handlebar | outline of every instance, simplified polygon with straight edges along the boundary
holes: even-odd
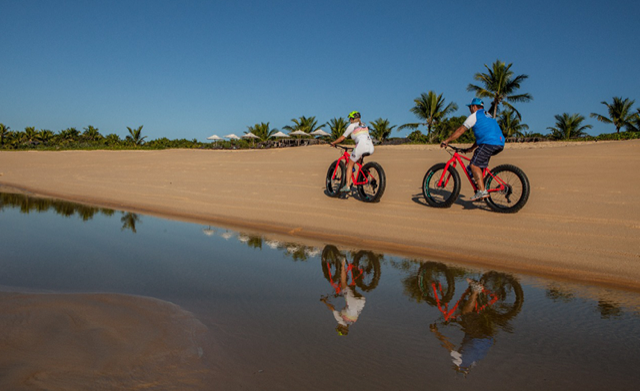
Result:
[[[447,144],[446,146],[445,144],[445,149],[448,148],[450,148],[456,152],[468,153],[467,152],[467,148],[461,148],[455,147],[451,145]]]
[[[334,145],[334,148],[340,148],[346,151],[350,151],[354,149],[354,147],[347,147],[340,145]]]

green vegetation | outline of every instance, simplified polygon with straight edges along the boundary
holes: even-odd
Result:
[[[489,113],[497,120],[506,138],[510,141],[572,140],[624,140],[640,138],[640,108],[633,108],[635,100],[614,96],[611,103],[600,102],[607,107],[607,115],[591,113],[589,117],[615,126],[616,133],[588,136],[585,131],[593,126],[584,123],[585,117],[579,113],[555,115],[556,125],[545,128],[551,133],[530,132],[514,104],[529,102],[533,99],[530,94],[518,91],[528,75],[515,75],[511,65],[497,59],[491,66],[485,65],[486,73],[478,72],[473,76],[479,85],[469,84],[466,90],[474,92],[477,97],[490,99]],[[27,127],[22,131],[15,131],[0,122],[0,150],[116,149],[158,149],[181,148],[216,149],[263,147],[275,140],[273,136],[279,129],[271,128],[268,121],[246,127],[257,139],[224,140],[204,143],[195,140],[161,138],[148,141],[141,124],[138,128],[127,127],[128,135],[123,139],[113,132],[103,136],[97,127],[89,125],[82,132],[72,127],[55,132],[45,129],[38,130],[33,127]],[[455,102],[447,102],[443,95],[430,90],[413,100],[413,107],[407,108],[418,118],[418,122],[409,123],[398,126],[381,117],[369,123],[371,136],[381,143],[439,143],[461,126],[467,115],[450,116],[459,109]],[[292,124],[283,126],[282,130],[290,132],[302,131],[308,134],[327,125],[331,133],[325,140],[333,141],[342,135],[349,124],[346,118],[336,117],[321,125],[315,116],[301,116],[291,120]],[[409,129],[414,130],[404,139],[390,138],[393,128],[398,130]],[[457,140],[461,143],[474,143],[473,132],[468,131]],[[422,126],[426,127],[426,135],[418,129]]]

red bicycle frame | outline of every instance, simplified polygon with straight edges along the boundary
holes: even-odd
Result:
[[[350,271],[351,274],[351,282],[347,284],[354,287],[356,284],[355,280],[363,275],[364,271],[362,268],[357,268],[352,264],[348,263],[346,267],[347,275],[347,279]],[[335,290],[336,294],[340,294],[341,290],[340,281],[336,282],[333,281],[332,274],[333,273],[329,272],[329,281],[332,286]],[[331,271],[331,266],[330,262],[327,262],[327,270]],[[354,268],[359,274],[355,275]]]
[[[443,293],[442,285],[438,282],[437,287],[435,282],[432,282],[432,287],[437,306],[439,310],[444,316],[445,321],[448,321],[453,318],[455,318],[458,316],[454,316],[456,310],[461,302],[471,290],[469,287],[458,300],[453,307],[449,311],[449,302],[442,303],[440,298]],[[485,308],[494,304],[498,300],[498,296],[494,293],[486,289],[484,289],[481,291],[491,298],[485,305],[478,306],[477,300],[474,307],[474,310],[477,314]]]
[[[343,155],[339,158],[332,175],[332,179],[335,179],[338,170],[340,166],[340,162],[344,160],[345,167],[347,166],[350,156],[349,152],[349,148],[341,146],[337,146],[344,150]],[[362,168],[361,159],[360,161],[356,161],[354,165],[356,171],[351,173],[352,181],[353,185],[364,185],[368,183],[368,177],[363,175],[364,180],[360,182],[356,180],[356,176],[353,174],[359,173]]]
[[[447,162],[442,175],[438,183],[438,186],[445,187],[451,177],[451,174],[447,175],[449,167],[451,166],[455,169],[458,164],[462,167],[465,174],[474,191],[479,190],[471,175],[469,173],[462,159],[468,161],[472,160],[465,156],[460,155],[455,147],[447,146],[455,150],[451,158]],[[483,181],[488,174],[500,185],[491,189],[485,189],[489,192],[495,192],[504,191],[506,183],[500,178],[492,173],[488,168],[484,168],[482,174]]]

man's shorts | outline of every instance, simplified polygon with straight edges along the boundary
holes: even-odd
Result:
[[[489,159],[494,155],[498,154],[503,150],[503,146],[495,145],[484,144],[480,144],[476,149],[472,158],[471,159],[470,164],[471,164],[483,169],[488,167]]]

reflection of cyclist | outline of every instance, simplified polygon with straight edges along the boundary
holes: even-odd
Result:
[[[336,330],[339,335],[347,335],[351,324],[355,323],[364,307],[366,300],[363,296],[357,293],[353,287],[348,286],[347,281],[347,269],[345,263],[345,259],[342,259],[340,271],[340,293],[345,299],[345,306],[341,311],[337,311],[333,305],[327,301],[327,297],[322,297],[321,300],[332,312],[338,324]]]
[[[470,200],[475,201],[481,200],[489,197],[482,180],[482,170],[488,167],[490,157],[502,151],[505,143],[501,129],[496,120],[491,117],[488,113],[485,113],[483,103],[479,98],[474,98],[468,106],[471,112],[471,114],[459,128],[454,133],[441,143],[441,147],[448,145],[448,143],[457,139],[468,129],[472,129],[475,137],[476,141],[471,147],[465,150],[466,153],[475,150],[469,166],[473,174],[478,190]]]
[[[478,282],[471,279],[467,279],[471,292],[469,297],[464,304],[457,317],[455,322],[459,323],[465,333],[463,340],[458,349],[439,331],[435,323],[430,325],[430,329],[441,342],[443,346],[449,351],[453,362],[457,370],[465,374],[482,359],[486,356],[494,341],[492,328],[490,322],[480,314],[474,311],[477,302],[478,296],[482,291],[484,287]]]
[[[367,152],[370,156],[374,151],[374,147],[369,132],[368,127],[361,120],[361,114],[356,111],[352,111],[348,116],[350,123],[343,135],[331,143],[329,144],[333,147],[343,141],[350,136],[355,141],[356,145],[351,154],[347,167],[346,184],[339,192],[349,192],[351,189],[351,174],[354,168],[355,163]],[[353,175],[357,178],[358,173],[356,171]]]

